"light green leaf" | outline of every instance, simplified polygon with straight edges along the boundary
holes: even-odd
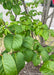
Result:
[[[54,36],[54,30],[49,30],[50,33],[53,38]]]
[[[13,6],[13,12],[17,15],[19,15],[21,10],[20,6],[16,4],[16,5]]]
[[[9,28],[11,31],[17,33],[17,34],[23,32],[25,30],[25,26],[23,25],[19,25],[15,23],[15,24],[10,25]]]
[[[24,68],[25,64],[24,55],[20,52],[18,52],[16,56],[16,64],[18,72],[18,74],[21,70],[22,69]]]
[[[21,48],[22,42],[22,36],[20,35],[15,35],[13,38],[13,42],[12,47],[14,50],[18,50],[19,48],[20,46]]]
[[[44,63],[40,69],[41,72],[45,75],[54,75],[54,61],[48,61]]]
[[[49,37],[49,31],[45,30],[43,30],[42,37],[45,39],[43,40],[47,40]]]
[[[10,33],[10,35],[5,36],[4,41],[4,45],[7,51],[10,51],[12,48],[13,37]]]
[[[15,62],[11,55],[5,53],[5,55],[4,53],[1,59],[0,57],[0,75],[17,75],[17,70]]]
[[[4,71],[4,70],[2,62],[2,57],[0,57],[0,75],[6,75]]]
[[[3,13],[0,13],[0,19],[3,19]]]
[[[33,43],[34,41],[32,37],[28,36],[24,39],[23,46],[30,49],[34,48],[33,47]]]
[[[15,27],[15,31],[16,33],[20,33],[24,31],[25,30],[25,26],[23,25],[19,25]]]
[[[2,58],[2,61],[3,65],[6,75],[17,75],[17,70],[15,62],[11,55],[5,54],[4,54]]]
[[[49,56],[47,52],[48,51],[43,50],[42,52],[41,50],[41,56],[43,61],[45,61],[49,60]]]

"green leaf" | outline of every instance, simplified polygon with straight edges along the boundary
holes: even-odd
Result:
[[[42,37],[43,29],[38,28],[41,27],[40,25],[39,27],[37,27],[35,31],[36,35],[41,35]]]
[[[0,13],[0,19],[3,19],[3,13]]]
[[[17,70],[15,62],[11,55],[5,53],[2,58],[2,62],[4,70],[6,75],[17,75]]]
[[[5,36],[4,41],[4,45],[7,51],[10,51],[12,48],[13,37],[10,33],[10,35]]]
[[[18,52],[16,56],[16,64],[18,72],[18,73],[24,68],[25,64],[24,55],[20,52]]]
[[[33,16],[36,16],[36,13],[38,11],[34,10],[30,10],[29,13],[29,15]],[[35,14],[35,15],[34,15],[34,14]]]
[[[54,61],[48,61],[44,63],[40,69],[41,72],[45,75],[54,75]]]
[[[38,51],[39,47],[41,47],[42,47],[40,43],[37,41],[35,42],[37,43],[34,43],[33,49]],[[42,48],[40,48],[40,49],[41,49]]]
[[[43,30],[42,37],[45,39],[43,40],[47,40],[49,37],[49,31],[45,30]]]
[[[49,31],[47,25],[43,24],[45,25],[42,25],[42,22],[38,21],[38,23],[35,30],[35,34],[43,37],[45,41],[46,40],[49,38]]]
[[[15,35],[13,38],[13,42],[12,47],[14,50],[18,50],[19,48],[20,46],[21,48],[22,42],[22,36],[20,35]]]
[[[23,54],[24,54],[25,61],[30,62],[32,59],[33,55],[33,51],[28,49],[26,49]]]
[[[11,21],[15,21],[15,19],[14,15],[10,14],[10,19]]]
[[[11,10],[12,7],[12,3],[9,1],[5,1],[7,2],[3,2],[3,7],[6,9]]]
[[[49,58],[49,59],[54,61],[54,55],[50,55]]]
[[[17,50],[21,47],[22,43],[22,36],[20,35],[10,35],[12,34],[8,35],[4,38],[4,44],[7,51],[10,51],[12,49]]]
[[[13,32],[18,33],[16,34],[23,32],[25,30],[25,26],[23,25],[19,25],[15,23],[14,25],[14,23],[9,25],[9,29]]]
[[[12,3],[9,1],[7,1],[7,5],[6,5],[8,10],[11,10],[12,6]]]
[[[24,31],[25,30],[25,26],[23,25],[17,25],[19,26],[15,27],[15,31],[16,33],[20,33]]]
[[[53,50],[51,46],[47,46],[46,48],[45,46],[45,50],[49,53],[50,52],[52,52],[52,50]]]
[[[20,21],[21,21],[23,25],[31,25],[32,23],[32,22],[28,15],[20,17]]]
[[[51,30],[49,31],[52,37],[54,37],[54,30]]]
[[[24,39],[23,46],[30,49],[34,48],[33,47],[33,43],[34,41],[32,37],[28,36]]]
[[[42,52],[41,50],[41,55],[42,59],[44,62],[48,60],[49,60],[49,56],[47,52],[48,51],[43,50]]]
[[[6,75],[4,71],[3,65],[2,62],[2,57],[0,55],[0,75]]]
[[[16,5],[13,6],[13,12],[17,15],[19,15],[21,10],[20,6],[16,4]]]
[[[8,11],[6,12],[6,16],[8,16],[8,14],[12,14],[10,13],[12,12]]]
[[[35,53],[34,54],[32,61],[34,65],[34,66],[38,66],[40,64],[41,60],[39,55]]]

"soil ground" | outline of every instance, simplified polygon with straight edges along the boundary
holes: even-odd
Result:
[[[19,74],[20,75],[42,75],[39,70],[41,66],[34,67],[32,62],[31,62],[27,64],[26,64],[24,68]]]

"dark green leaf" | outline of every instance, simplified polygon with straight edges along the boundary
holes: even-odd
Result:
[[[50,55],[49,58],[49,59],[54,61],[54,55]]]
[[[33,51],[32,50],[26,49],[23,54],[24,54],[24,57],[27,62],[30,62],[32,59],[33,55]]]
[[[41,60],[39,55],[35,53],[34,54],[32,61],[34,65],[34,66],[38,66],[40,64]]]

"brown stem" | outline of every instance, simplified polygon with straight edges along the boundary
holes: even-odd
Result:
[[[30,16],[32,19],[33,21],[33,17],[29,15],[28,11],[26,10],[28,10],[24,1],[25,0],[22,0],[22,1],[26,14]],[[33,32],[31,30],[31,35],[33,39]]]
[[[15,15],[15,20],[16,22],[17,15]]]

